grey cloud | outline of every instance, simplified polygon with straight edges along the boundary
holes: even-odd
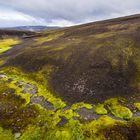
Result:
[[[7,1],[0,0],[0,4],[5,6],[10,7],[16,10],[29,15],[36,18],[43,18],[46,22],[50,24],[52,21],[65,20],[72,23],[76,24],[77,23],[81,23],[85,22],[98,20],[115,17],[121,16],[138,13],[140,12],[140,0],[91,0],[5,0]]]

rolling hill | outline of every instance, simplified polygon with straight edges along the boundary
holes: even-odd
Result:
[[[23,140],[24,138],[31,139],[32,136],[28,135],[28,130],[35,130],[33,134],[40,140],[50,139],[75,140],[91,139],[96,140],[126,140],[130,138],[136,140],[138,140],[140,136],[139,114],[140,108],[140,25],[140,14],[130,16],[91,23],[58,29],[44,30],[41,33],[21,30],[4,30],[0,31],[1,40],[0,45],[0,89],[1,95],[0,104],[6,109],[0,108],[1,117],[0,122],[3,129],[9,129],[13,132],[6,132],[10,135],[14,136]],[[21,106],[18,108],[14,106]],[[7,118],[11,116],[9,120]],[[19,122],[16,121],[18,118]]]
[[[16,26],[18,27],[9,28],[12,29],[24,30],[31,31],[39,31],[51,29],[56,29],[61,27],[53,26]]]
[[[139,72],[139,34],[139,19],[140,21],[139,15],[128,17],[105,21],[87,24],[74,27],[67,28],[54,30],[46,32],[40,37],[34,38],[31,40],[29,39],[23,40],[23,46],[17,51],[15,47],[7,52],[9,58],[6,63],[6,65],[20,67],[24,70],[28,72],[37,72],[42,69],[48,65],[53,67],[54,69],[51,76],[49,80],[50,85],[55,92],[65,100],[71,103],[79,101],[84,101],[89,103],[100,102],[104,100],[109,97],[120,96],[120,95],[129,97],[138,91],[138,87],[137,83]],[[16,55],[14,51],[14,50],[16,50]]]

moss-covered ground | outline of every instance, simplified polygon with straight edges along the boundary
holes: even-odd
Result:
[[[121,127],[122,130],[124,126],[125,127],[131,127],[131,122],[135,123],[135,119],[132,118],[132,113],[129,108],[121,104],[127,101],[121,98],[114,98],[106,100],[103,104],[89,104],[82,102],[76,103],[70,106],[59,98],[54,95],[51,91],[47,85],[47,82],[44,78],[43,73],[47,73],[51,73],[51,67],[45,72],[42,70],[37,74],[34,73],[30,74],[23,72],[20,68],[8,67],[0,69],[0,105],[1,103],[0,111],[1,115],[0,124],[1,125],[0,132],[0,139],[12,140],[16,139],[25,140],[78,140],[102,140],[106,140],[110,129],[116,129],[115,126]],[[81,116],[77,111],[83,108],[93,111],[93,115],[96,114],[100,115],[100,117],[96,119],[91,120],[83,124],[80,120]],[[55,110],[51,109],[47,109],[39,102],[34,103],[30,101],[32,97],[45,97],[42,101],[47,100],[54,106]],[[26,84],[35,85],[37,88],[37,93],[33,94],[29,93],[24,93],[22,84]],[[139,110],[139,103],[134,103],[134,104]],[[65,117],[66,121],[61,118]],[[111,112],[112,116],[109,115]],[[115,116],[116,118],[112,117]],[[139,117],[136,118],[139,119]]]
[[[19,39],[13,38],[15,39],[11,39],[10,37],[10,39],[6,39],[0,40],[0,53],[2,53],[12,48],[12,46],[17,44],[20,43]]]

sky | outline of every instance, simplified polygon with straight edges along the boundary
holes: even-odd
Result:
[[[34,26],[38,25],[49,26],[69,26],[86,23],[101,20],[113,18],[140,13],[140,0],[0,0],[0,27],[4,27],[25,26]]]

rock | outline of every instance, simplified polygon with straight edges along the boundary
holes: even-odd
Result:
[[[56,109],[51,102],[50,102],[46,100],[40,104],[42,105],[42,106],[48,110],[51,110],[56,111]]]
[[[64,125],[68,122],[67,118],[63,116],[60,116],[61,120],[60,121],[57,125],[59,127],[63,126]]]
[[[139,111],[133,114],[134,119],[136,117],[140,117],[140,111]]]
[[[35,89],[31,89],[33,90],[28,90],[28,93],[32,94],[36,94],[37,92],[37,90]]]
[[[98,115],[92,111],[94,110],[92,109],[82,108],[78,110],[77,111],[80,116],[80,118],[86,121],[96,120],[97,119],[101,116],[99,115]]]
[[[79,120],[79,117],[75,116],[73,116],[74,121],[75,120]]]
[[[38,91],[36,86],[35,85],[25,84],[21,86],[23,87],[21,88],[23,88],[25,93],[34,94],[36,94]]]
[[[0,74],[0,78],[9,78],[4,74]]]
[[[115,116],[110,113],[107,115],[113,119],[118,120],[125,120],[121,118]]]
[[[16,82],[17,87],[18,86],[26,84],[27,83],[21,82],[23,81],[20,81]]]
[[[30,99],[30,102],[33,103],[39,104],[43,107],[48,110],[51,110],[56,111],[56,109],[51,102],[47,101],[43,96],[39,96],[35,97],[31,97]]]
[[[62,110],[63,111],[70,110],[71,108],[71,106],[67,106],[69,105],[65,106]]]
[[[132,111],[136,109],[134,106],[134,103],[127,103],[126,106],[128,108]]]
[[[21,133],[16,133],[14,134],[16,139],[20,137],[21,135]]]
[[[31,97],[30,100],[31,103],[41,104],[43,102],[44,98],[43,96],[39,96],[35,97]]]
[[[6,81],[9,83],[10,83],[15,80],[12,78],[10,78]]]

